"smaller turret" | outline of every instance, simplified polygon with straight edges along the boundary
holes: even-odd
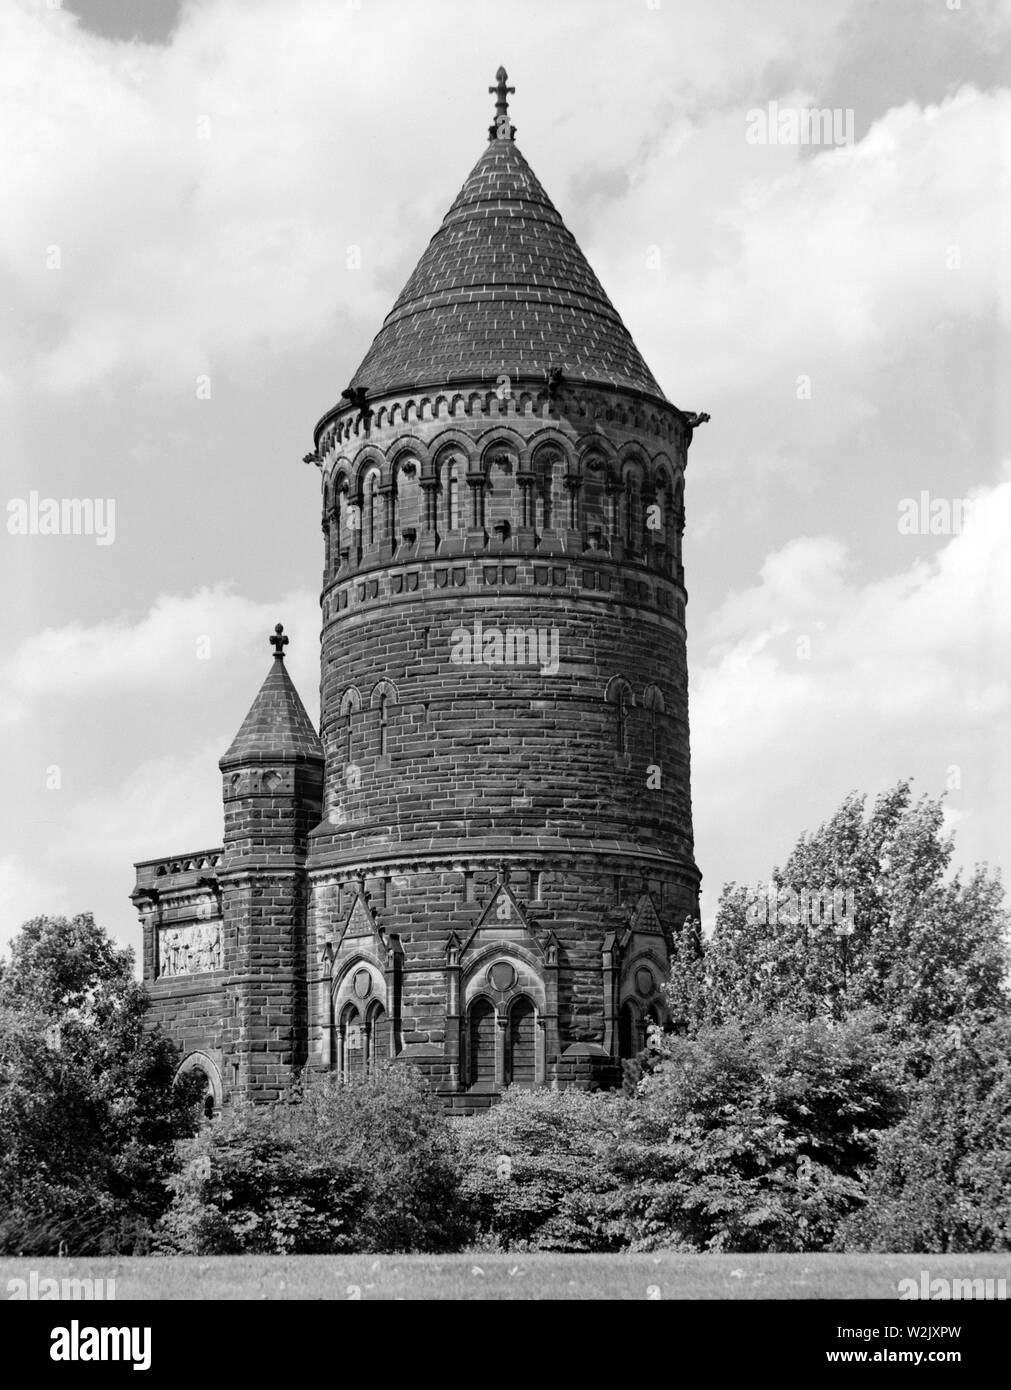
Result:
[[[285,668],[283,647],[290,641],[278,623],[270,640],[275,647],[274,662],[234,740],[218,764],[223,776],[225,867],[256,860],[257,865],[304,865],[308,833],[321,819],[324,756],[319,737]]]
[[[232,965],[225,1010],[223,1047],[230,1089],[263,1101],[277,1099],[306,1061],[306,918],[308,898],[305,865],[308,835],[321,819],[324,757],[320,741],[285,667],[283,650],[288,641],[279,623],[270,639],[275,648],[273,664],[239,730],[219,764],[223,777],[224,853],[218,867],[227,955]]]

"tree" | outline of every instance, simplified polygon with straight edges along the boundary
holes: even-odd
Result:
[[[165,1180],[174,1167],[174,1142],[196,1129],[200,1082],[195,1076],[174,1085],[177,1057],[170,1040],[149,1025],[147,994],[132,976],[132,953],[118,949],[88,913],[69,919],[40,917],[25,924],[12,944],[11,959],[0,972],[0,1209],[0,1249],[18,1253],[108,1253],[142,1247],[168,1201]]]
[[[783,867],[757,892],[732,882],[723,891],[713,938],[704,944],[686,930],[675,943],[667,1002],[680,1036],[653,1035],[654,1071],[639,1083],[637,1094],[671,1138],[658,1173],[656,1198],[640,1211],[645,1230],[669,1228],[690,1244],[737,1241],[733,1248],[813,1248],[832,1240],[835,1223],[849,1248],[1000,1248],[1008,1226],[1008,1083],[993,1041],[1009,1026],[1007,927],[999,878],[983,868],[951,874],[952,839],[944,834],[942,801],[925,797],[914,802],[905,781],[867,807],[865,798],[852,794],[816,833],[802,837]],[[782,1108],[792,1085],[805,1097],[810,1087],[857,1107],[852,1151],[822,1137],[807,1155],[804,1184],[795,1183],[783,1155],[804,1153],[802,1129]],[[655,1134],[641,1155],[646,1167],[636,1178],[640,1200],[648,1165],[660,1155]],[[857,1058],[844,1055],[858,1023],[864,1035]],[[693,1103],[691,1086],[708,1077],[704,1103]],[[806,1060],[796,1052],[805,1028],[814,1053]]]
[[[954,1253],[1011,1250],[1011,1023],[1004,1019],[994,1022],[950,1027],[934,1036],[925,1075],[913,1085],[905,1117],[879,1137],[875,1165],[868,1175],[865,1205],[844,1223],[838,1239],[839,1248]]]
[[[879,797],[867,816],[865,798],[851,794],[828,822],[800,840],[782,869],[774,869],[769,885],[756,892],[731,883],[723,890],[714,934],[698,964],[679,960],[669,1003],[684,1028],[779,1013],[807,1019],[840,1019],[870,1009],[877,1011],[913,1069],[926,1064],[926,1048],[935,1031],[950,1024],[997,1019],[1007,1012],[1008,924],[999,878],[984,868],[947,878],[953,851],[952,839],[942,833],[943,802],[925,796],[914,804],[907,781]]]
[[[90,913],[82,913],[71,919],[40,916],[24,923],[11,943],[9,963],[0,962],[0,998],[10,1003],[30,1004],[56,1019],[77,1015],[98,1000],[115,997],[132,979],[133,956],[128,950],[117,948]]]
[[[894,1122],[902,1105],[885,1038],[872,1020],[855,1019],[843,1025],[783,1016],[700,1027],[693,1036],[657,1037],[662,1061],[639,1085],[626,1133],[611,1162],[622,1184],[627,1236],[637,1246],[670,1245],[682,1250],[819,1250],[830,1244],[840,1220],[860,1204],[862,1169],[870,1159],[877,1130]]]

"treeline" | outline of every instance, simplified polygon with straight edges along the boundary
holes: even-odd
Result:
[[[416,1071],[393,1064],[351,1085],[311,1078],[275,1107],[232,1105],[214,1123],[200,1124],[196,1090],[172,1082],[176,1062],[169,1042],[143,1025],[146,1002],[126,953],[116,951],[89,916],[26,923],[0,976],[0,1251],[7,1253],[305,1253],[493,1249],[575,1251],[1001,1251],[1011,1249],[1011,1012],[1007,990],[1007,922],[999,881],[986,870],[954,875],[940,804],[901,785],[873,803],[851,796],[828,823],[800,843],[762,891],[762,902],[847,902],[846,920],[815,922],[803,913],[754,912],[755,895],[733,883],[724,890],[712,939],[682,933],[667,993],[673,1031],[655,1029],[620,1092],[509,1091],[495,1109],[468,1119],[449,1119]]]

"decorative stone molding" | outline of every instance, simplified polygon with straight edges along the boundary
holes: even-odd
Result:
[[[206,973],[222,969],[223,963],[221,925],[220,921],[209,921],[180,926],[162,925],[158,932],[158,978]]]

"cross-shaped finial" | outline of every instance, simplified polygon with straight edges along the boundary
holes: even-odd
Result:
[[[269,639],[274,648],[274,653],[275,659],[283,660],[284,654],[283,647],[289,643],[289,638],[283,632],[283,625],[279,623],[275,626],[274,634]]]
[[[489,129],[490,140],[500,139],[507,140],[514,138],[515,129],[508,117],[508,95],[515,93],[515,88],[507,85],[507,73],[504,67],[500,66],[496,74],[497,85],[488,88],[489,93],[496,95],[495,121]]]

